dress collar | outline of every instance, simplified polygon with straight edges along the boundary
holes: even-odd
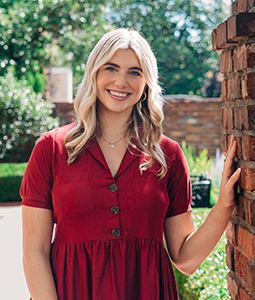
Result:
[[[129,145],[124,155],[119,168],[114,178],[116,180],[133,162],[137,159],[141,157],[141,153],[139,150],[134,148],[130,146]],[[110,171],[110,170],[104,156],[102,151],[96,139],[97,138],[92,138],[88,143],[87,141],[86,147],[85,149],[100,163],[106,168]],[[132,143],[134,143],[138,148],[138,142],[134,139],[132,139]]]

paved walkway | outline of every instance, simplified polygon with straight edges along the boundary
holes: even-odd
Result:
[[[15,206],[2,206],[1,204],[0,209],[0,300],[29,300],[29,295],[24,276],[22,264],[22,238],[21,209],[21,205]]]

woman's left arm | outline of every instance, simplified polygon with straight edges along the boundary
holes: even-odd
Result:
[[[218,202],[216,204],[211,210],[204,223],[196,231],[193,224],[191,212],[187,212],[179,215],[167,218],[164,227],[165,237],[171,259],[178,269],[187,274],[192,274],[210,253],[216,245],[225,230],[234,208],[236,204],[235,197],[234,186],[240,175],[240,169],[234,170],[234,160],[236,153],[236,142],[232,136],[230,143],[223,170],[220,190]]]

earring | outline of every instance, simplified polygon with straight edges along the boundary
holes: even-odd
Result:
[[[147,97],[147,95],[144,91],[143,96],[144,97],[140,99],[141,102],[145,101]]]

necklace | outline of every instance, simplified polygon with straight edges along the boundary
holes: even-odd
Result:
[[[102,135],[100,136],[104,141],[108,143],[108,145],[110,148],[114,148],[116,144],[120,142],[121,140],[125,138],[126,134],[124,136],[114,143],[112,143],[106,140]]]

